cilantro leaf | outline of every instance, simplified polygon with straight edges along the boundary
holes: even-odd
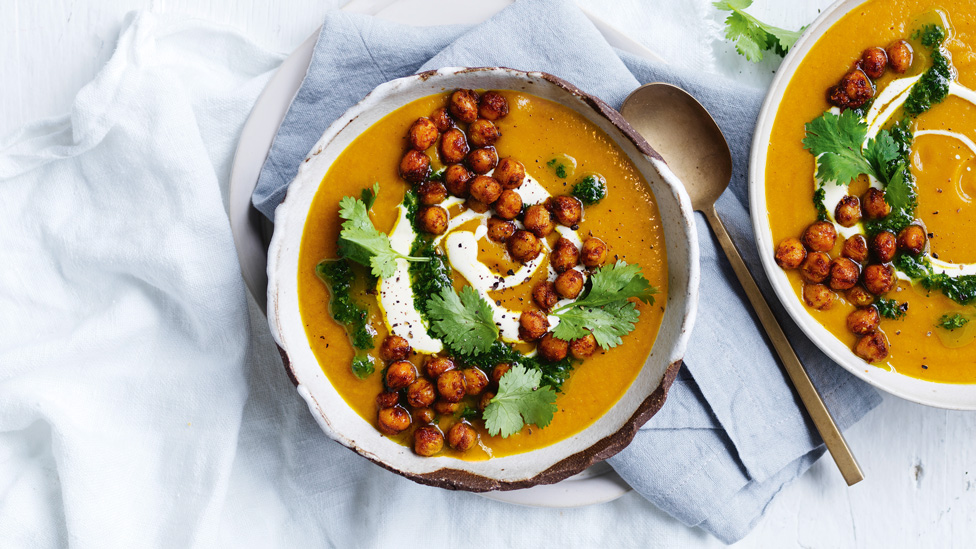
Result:
[[[592,332],[600,348],[608,349],[622,344],[622,337],[633,331],[640,314],[633,302],[624,300],[611,303],[601,307],[577,306],[559,314],[560,322],[553,331],[554,336],[565,341],[569,341],[583,337]]]
[[[817,159],[817,177],[825,182],[832,181],[839,185],[845,185],[862,174],[870,174],[882,180],[862,153],[861,148],[867,134],[867,126],[854,110],[846,110],[839,115],[827,112],[805,125],[806,135],[802,143]],[[876,155],[881,155],[881,150],[876,146]]]
[[[954,314],[944,314],[937,322],[936,326],[943,328],[950,331],[964,327],[971,319],[959,313]]]
[[[896,300],[880,297],[875,301],[875,304],[881,317],[892,319],[900,319],[906,315],[908,308],[908,304],[907,302],[899,304]]]
[[[806,27],[802,28],[798,31],[791,31],[773,26],[762,22],[744,11],[752,4],[752,0],[726,0],[713,2],[713,6],[721,10],[731,12],[726,20],[726,38],[734,43],[738,53],[746,57],[750,62],[758,62],[762,60],[764,51],[772,51],[781,56],[785,55],[798,39]]]
[[[387,235],[377,230],[370,219],[366,203],[362,200],[348,196],[341,198],[339,216],[344,220],[338,243],[338,253],[342,257],[371,268],[373,275],[382,278],[390,277],[396,272],[396,259],[401,258],[410,261],[426,261],[430,259],[405,256],[393,250]],[[374,185],[374,190],[379,188]]]
[[[375,182],[372,188],[373,189],[365,188],[362,190],[361,197],[365,205],[367,210],[371,210],[379,191],[379,183]]]
[[[603,266],[591,276],[591,288],[584,298],[576,301],[572,305],[584,305],[594,307],[634,297],[650,305],[654,304],[653,294],[657,294],[657,289],[650,285],[649,281],[642,276],[639,264],[629,264],[619,259],[616,263]]]
[[[501,435],[504,439],[520,431],[525,424],[534,424],[541,428],[547,427],[558,409],[555,404],[556,394],[549,386],[540,386],[542,374],[539,370],[525,368],[519,365],[515,365],[501,377],[497,394],[486,407],[483,413],[486,428],[491,436]]]
[[[498,326],[494,323],[491,309],[486,301],[470,286],[464,286],[459,297],[450,286],[443,288],[440,293],[432,295],[427,301],[428,313],[431,320],[431,328],[451,347],[463,353],[476,355],[487,352],[499,335]]]

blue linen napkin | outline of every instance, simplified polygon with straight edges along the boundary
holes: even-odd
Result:
[[[449,26],[418,29],[355,14],[333,13],[326,18],[305,80],[279,130],[253,196],[254,205],[271,219],[301,161],[330,123],[380,83],[421,71],[448,66],[503,66],[554,73],[618,108],[628,93],[644,82],[663,81],[674,83],[693,93],[713,114],[732,148],[735,168],[731,188],[717,204],[733,238],[766,296],[774,296],[760,265],[749,219],[746,174],[749,147],[763,92],[713,77],[688,73],[612,49],[585,16],[569,0],[521,0],[478,27]],[[629,447],[609,462],[640,494],[689,526],[697,524],[728,544],[741,538],[753,527],[772,498],[785,484],[803,473],[825,450],[776,361],[734,275],[705,223],[698,223],[702,266],[700,310],[685,362],[662,410],[645,425]],[[802,334],[775,300],[772,306],[841,429],[847,428],[882,401],[877,392],[827,359]]]

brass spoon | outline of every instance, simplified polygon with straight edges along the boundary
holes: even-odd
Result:
[[[627,97],[621,110],[623,116],[666,160],[670,168],[683,183],[691,199],[693,207],[704,214],[716,236],[799,396],[848,485],[862,481],[863,475],[845,440],[744,263],[715,209],[715,203],[729,185],[732,172],[731,152],[721,131],[704,107],[686,91],[666,83],[651,83],[638,88]]]

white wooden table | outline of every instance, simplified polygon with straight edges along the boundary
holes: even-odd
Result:
[[[830,459],[821,459],[806,475],[782,491],[754,531],[736,546],[745,547],[971,547],[976,545],[976,414],[928,408],[886,396],[883,404],[846,434],[866,474],[866,481],[848,489]],[[186,13],[236,27],[265,48],[290,52],[318,26],[325,13],[340,6],[344,0],[273,0],[266,2],[241,2],[237,0],[104,0],[88,3],[69,0],[0,0],[0,138],[26,122],[67,112],[75,93],[94,76],[111,54],[123,15],[133,9]],[[755,66],[744,61],[720,40],[723,19],[706,0],[672,0],[616,2],[581,0],[581,4],[670,62],[712,72],[720,72],[763,87],[770,80],[778,62],[776,58]],[[750,11],[762,19],[794,29],[812,20],[829,0],[757,0]],[[720,546],[717,541],[670,520],[656,542],[685,545],[693,541],[708,546]]]

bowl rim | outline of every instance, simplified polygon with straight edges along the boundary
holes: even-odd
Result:
[[[767,213],[765,187],[765,167],[771,132],[780,103],[793,76],[807,54],[816,43],[836,22],[861,5],[871,0],[837,0],[817,17],[787,54],[773,79],[759,113],[750,151],[749,184],[750,215],[763,268],[780,302],[805,334],[822,351],[843,368],[860,379],[884,391],[901,398],[924,405],[947,409],[976,410],[976,384],[952,384],[927,381],[896,373],[867,363],[841,342],[814,318],[798,298],[784,271],[775,263],[773,242]]]
[[[313,156],[319,154],[347,126],[371,105],[377,97],[381,99],[400,85],[471,73],[495,72],[528,80],[543,80],[571,94],[620,131],[660,176],[666,192],[670,192],[684,226],[677,230],[683,237],[681,245],[687,248],[687,285],[679,330],[671,345],[663,350],[667,360],[659,385],[639,403],[629,418],[615,431],[606,435],[582,450],[554,460],[551,466],[529,477],[515,480],[501,480],[453,467],[443,467],[433,471],[420,473],[401,468],[362,448],[352,440],[353,436],[340,433],[330,423],[323,409],[305,385],[288,355],[280,330],[278,293],[279,285],[278,264],[284,237],[284,223],[276,223],[268,255],[268,321],[289,378],[306,401],[314,418],[329,437],[386,469],[421,483],[445,488],[473,491],[510,490],[558,482],[616,454],[632,441],[638,429],[660,409],[681,365],[696,315],[700,274],[696,228],[690,200],[683,187],[660,156],[617,112],[604,102],[560,78],[543,72],[529,72],[503,67],[447,67],[400,78],[381,84],[334,122],[313,147],[302,166]],[[290,185],[285,197],[276,211],[276,219],[286,219],[294,186]],[[548,445],[518,455],[525,455],[552,447]],[[674,284],[669,267],[669,295]],[[302,231],[307,210],[302,215]],[[306,346],[308,337],[301,337]]]

